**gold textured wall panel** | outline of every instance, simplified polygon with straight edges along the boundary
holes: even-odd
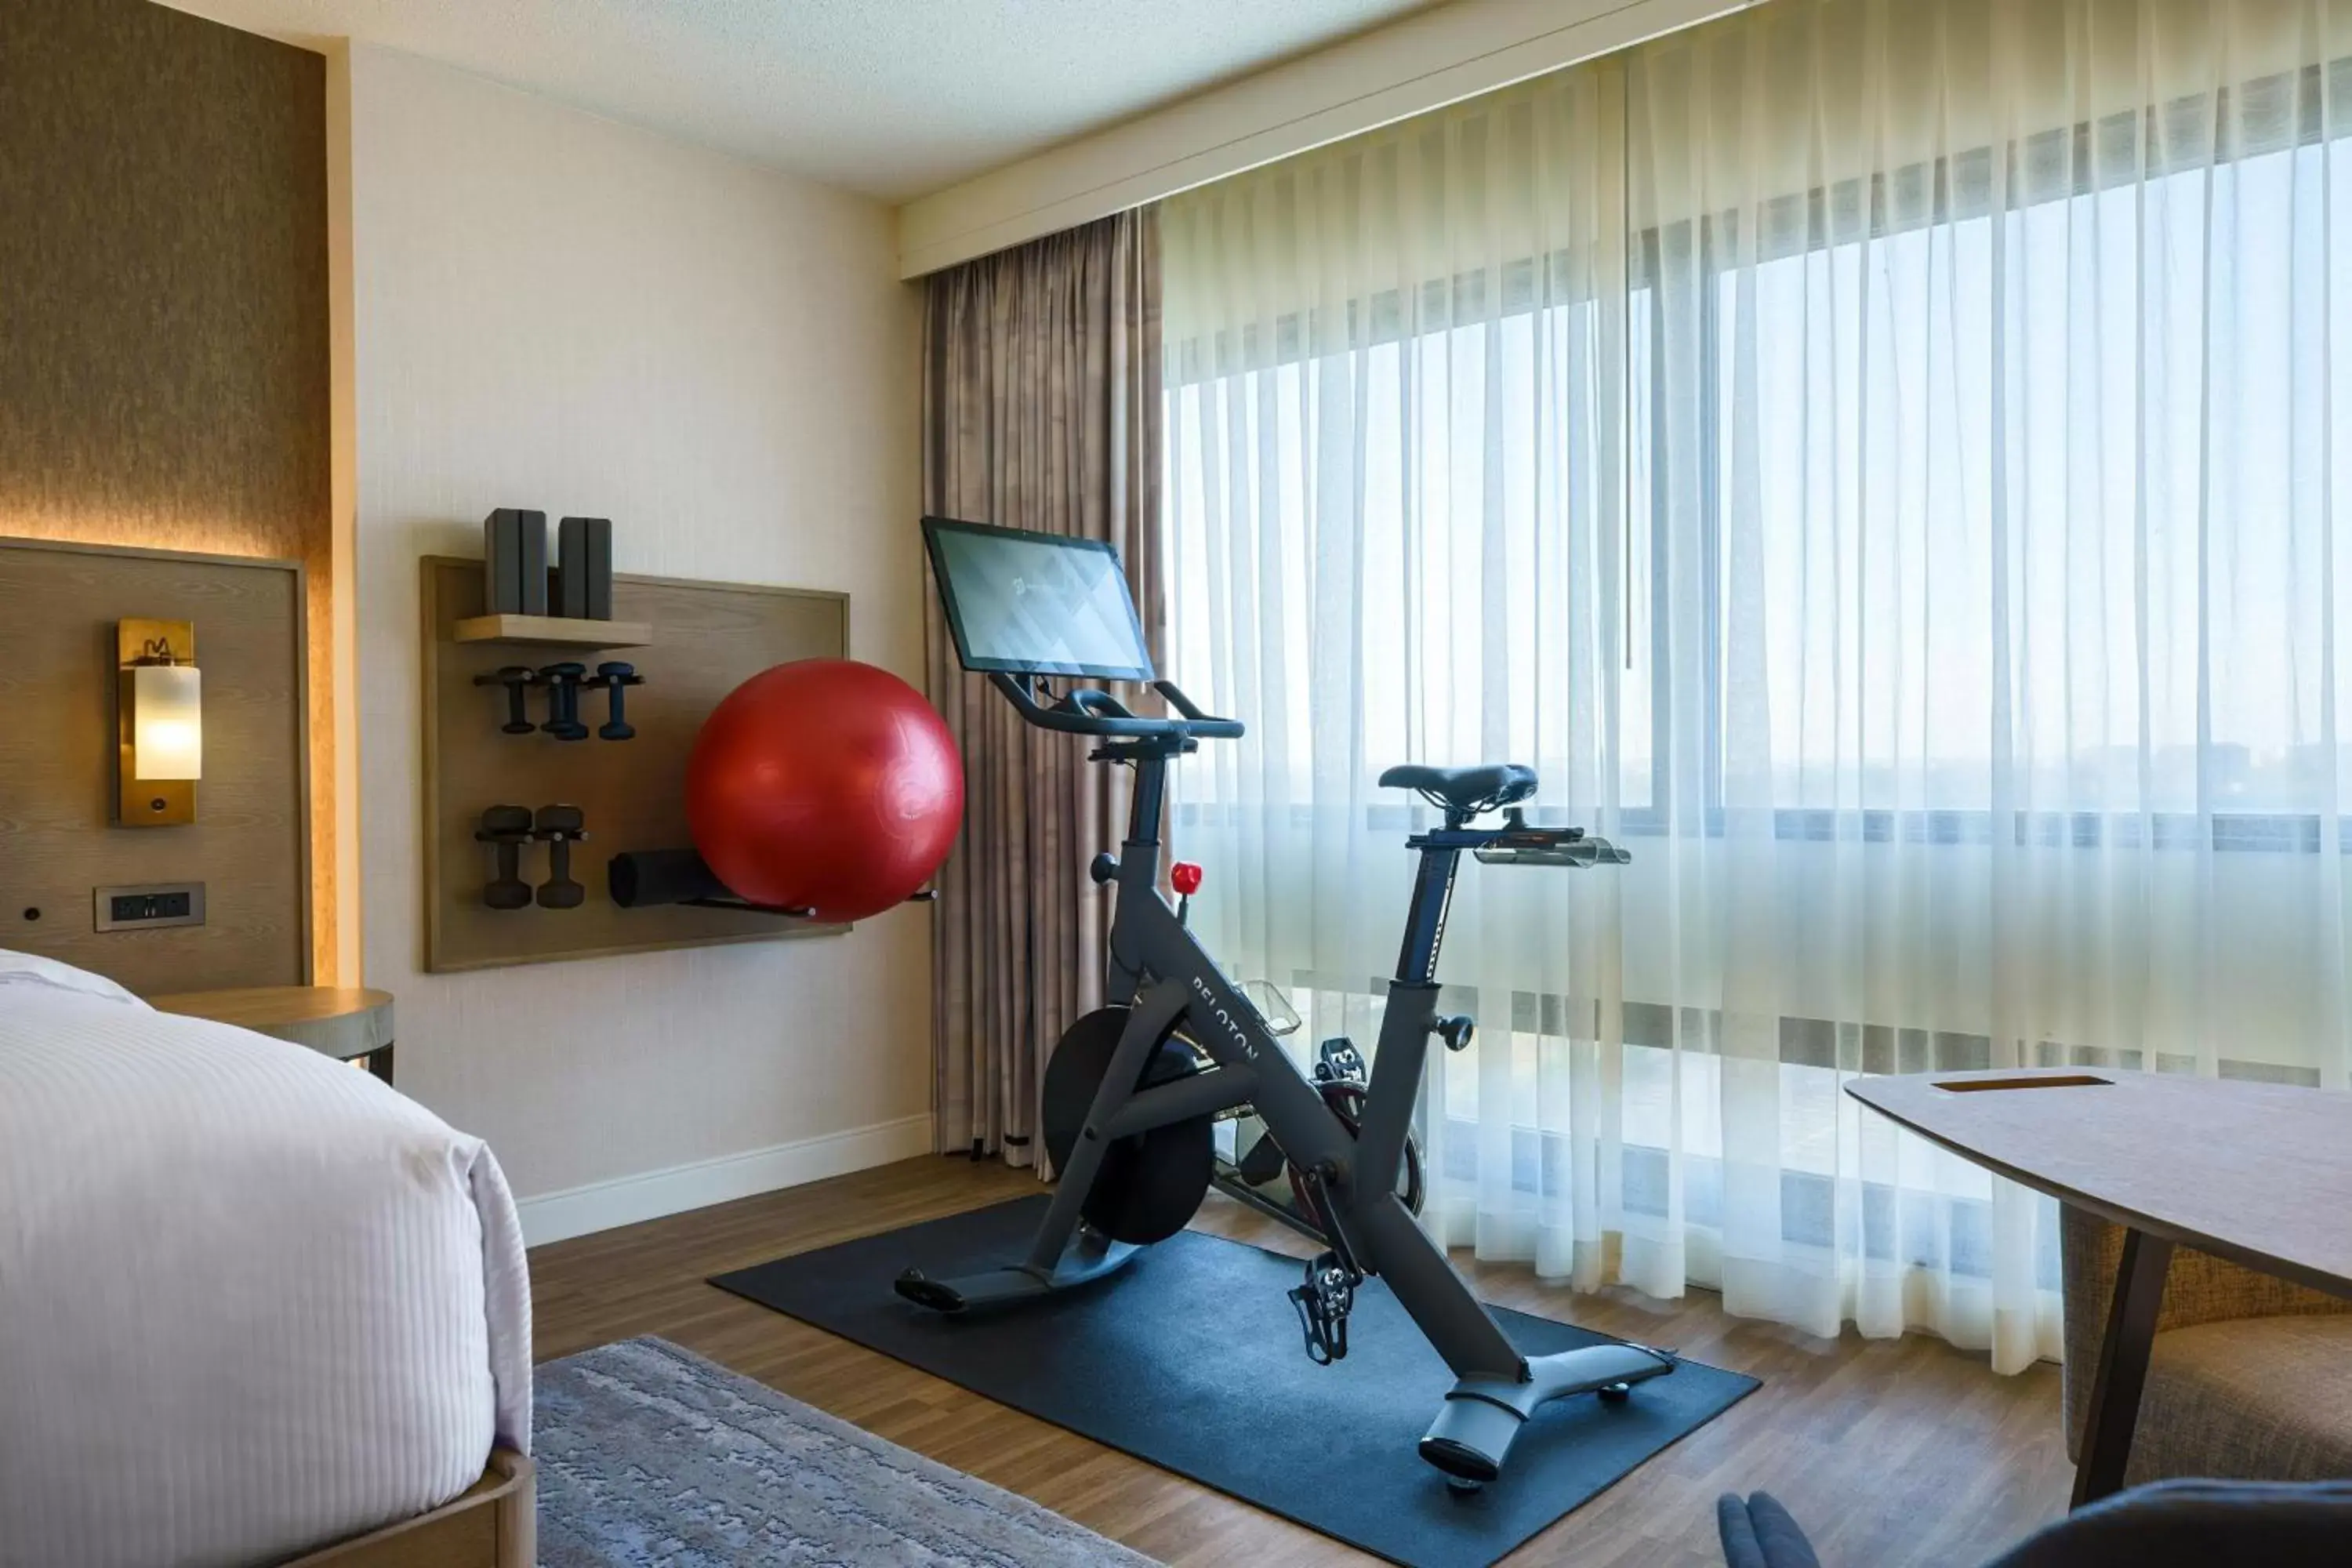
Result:
[[[139,0],[5,0],[0,6],[0,534],[302,561],[308,584],[311,941],[324,978],[335,952],[332,633],[330,507],[330,397],[325,62],[320,56]]]

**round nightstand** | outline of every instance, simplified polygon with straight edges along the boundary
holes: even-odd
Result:
[[[394,1014],[392,994],[383,990],[298,985],[241,988],[161,994],[145,998],[157,1010],[235,1025],[303,1046],[341,1060],[357,1062],[387,1084],[393,1081]]]

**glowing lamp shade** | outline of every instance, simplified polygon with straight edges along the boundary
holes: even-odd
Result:
[[[201,779],[202,735],[200,671],[190,665],[139,665],[127,671],[132,682],[132,742],[133,776],[142,781],[192,781]]]

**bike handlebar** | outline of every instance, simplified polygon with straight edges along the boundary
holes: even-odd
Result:
[[[1245,733],[1243,721],[1208,715],[1170,681],[1155,680],[1150,684],[1182,717],[1171,719],[1138,716],[1108,692],[1090,688],[1073,688],[1050,705],[1039,703],[1026,679],[1001,671],[991,673],[991,680],[1003,691],[1027,722],[1043,729],[1104,738],[1165,739],[1238,739]]]

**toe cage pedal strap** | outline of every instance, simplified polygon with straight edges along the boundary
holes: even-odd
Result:
[[[1307,1355],[1317,1365],[1330,1365],[1348,1354],[1348,1319],[1352,1309],[1356,1280],[1334,1254],[1327,1251],[1307,1264],[1305,1281],[1287,1293],[1299,1317]]]
[[[1316,1164],[1298,1171],[1300,1193],[1308,1214],[1315,1215],[1332,1246],[1307,1264],[1304,1281],[1287,1293],[1298,1314],[1308,1356],[1318,1365],[1328,1365],[1345,1357],[1348,1351],[1347,1325],[1356,1289],[1364,1277],[1337,1221],[1338,1205],[1328,1189],[1332,1174],[1327,1165]]]

